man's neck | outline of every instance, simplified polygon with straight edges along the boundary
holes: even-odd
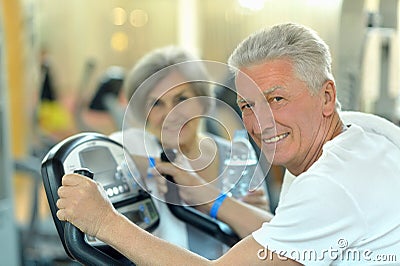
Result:
[[[296,176],[308,170],[320,157],[322,155],[323,147],[326,143],[334,138],[343,132],[345,127],[339,116],[337,112],[333,112],[332,116],[326,118],[322,126],[319,130],[319,133],[315,139],[316,141],[312,146],[303,161],[299,163],[298,161],[296,165],[291,165],[285,166],[289,171]]]

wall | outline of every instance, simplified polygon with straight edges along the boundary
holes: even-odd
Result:
[[[16,69],[10,69],[10,64],[5,60],[8,56],[6,51],[11,43],[5,41],[6,31],[10,30],[9,18],[4,15],[10,6],[5,5],[4,1],[0,1],[0,87],[0,237],[0,253],[1,263],[5,265],[15,266],[19,265],[18,234],[18,230],[14,215],[14,202],[12,184],[12,164],[10,136],[11,132],[10,127],[10,99],[8,90],[9,80],[8,72]]]
[[[38,37],[41,46],[47,48],[53,67],[58,90],[67,97],[81,89],[84,97],[92,94],[100,77],[109,65],[118,65],[129,69],[140,56],[153,48],[172,43],[176,43],[177,13],[176,1],[166,1],[160,0],[140,1],[136,0],[120,1],[74,0],[70,1],[56,0],[39,0],[38,5],[38,18],[39,24]],[[82,82],[84,71],[84,67],[88,60],[92,60],[95,64],[95,70],[88,83],[82,88]],[[136,21],[132,26],[132,11],[136,16]],[[139,19],[144,20],[141,26]],[[114,39],[114,49],[112,43]]]
[[[37,6],[39,25],[38,35],[41,45],[47,47],[54,66],[58,88],[65,95],[69,96],[78,90],[82,77],[84,64],[88,59],[93,58],[97,65],[96,71],[90,81],[84,89],[86,95],[92,93],[99,77],[106,67],[113,64],[117,64],[127,68],[131,67],[138,58],[153,48],[169,44],[181,44],[195,49],[197,44],[197,52],[205,59],[225,62],[229,54],[239,42],[250,33],[262,27],[285,21],[296,21],[311,26],[317,30],[330,46],[335,56],[336,52],[339,19],[342,1],[332,0],[317,1],[313,0],[282,0],[278,1],[266,0],[263,9],[256,11],[250,11],[237,6],[237,1],[227,0],[215,1],[211,0],[191,1],[185,2],[186,12],[182,8],[181,1],[175,0],[168,1],[156,0],[140,1],[136,0],[104,1],[89,0],[85,1],[39,0]],[[123,32],[128,36],[126,49],[121,51],[113,50],[110,45],[110,40],[115,32]],[[142,27],[133,27],[129,22],[129,13],[134,10],[143,10],[147,15],[147,23]],[[128,17],[126,22],[121,25],[113,25],[113,12],[114,7],[120,7],[124,9]],[[195,25],[191,33],[187,25]],[[189,37],[195,41],[188,42]]]

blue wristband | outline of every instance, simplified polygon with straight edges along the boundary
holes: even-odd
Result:
[[[154,168],[155,164],[155,159],[152,157],[148,157],[149,167],[150,168]]]
[[[218,211],[221,205],[227,196],[227,194],[223,193],[222,192],[214,202],[210,210],[210,213],[209,213],[212,218],[216,218],[217,216]]]
[[[152,157],[148,157],[148,164],[149,162],[147,173],[147,177],[149,177],[149,178],[153,176],[151,170],[151,169],[155,167],[155,159]]]

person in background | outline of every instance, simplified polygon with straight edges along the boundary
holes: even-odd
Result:
[[[400,200],[400,129],[385,119],[374,119],[362,114],[359,120],[342,120],[336,96],[336,88],[331,69],[331,57],[328,46],[313,30],[295,23],[284,23],[258,31],[244,40],[230,56],[229,63],[234,69],[239,104],[246,129],[266,155],[274,151],[273,164],[284,166],[294,177],[281,197],[275,216],[270,217],[265,213],[258,212],[229,197],[223,202],[218,213],[218,218],[230,224],[244,239],[217,260],[211,261],[153,237],[118,214],[92,181],[80,175],[65,175],[59,191],[58,218],[72,222],[83,231],[97,237],[114,247],[138,265],[356,265],[398,265],[400,245],[400,213],[396,211]],[[171,165],[159,163],[157,170],[164,174],[173,174],[175,170]],[[201,179],[193,179],[185,182],[200,184]],[[242,217],[249,219],[246,225],[240,221]],[[370,121],[374,121],[374,128],[367,127]]]
[[[204,64],[185,50],[176,46],[168,46],[151,51],[138,61],[128,75],[124,84],[127,99],[130,99],[126,112],[136,120],[136,128],[128,127],[122,132],[111,134],[111,138],[122,143],[136,159],[137,165],[143,165],[138,157],[143,156],[150,157],[153,165],[163,149],[175,149],[179,152],[177,160],[183,170],[178,173],[183,179],[189,171],[191,175],[196,175],[208,183],[213,183],[218,189],[223,190],[222,178],[218,178],[224,171],[224,159],[230,154],[231,145],[230,141],[205,131],[203,123],[207,115],[211,114],[214,104],[214,96],[208,80],[208,74]],[[161,215],[161,224],[154,234],[173,243],[186,247],[200,255],[213,259],[220,257],[227,249],[227,247],[189,224],[184,224],[173,217],[164,203],[159,201],[164,199],[164,191],[159,191],[154,177],[141,170],[142,174],[148,176],[146,182],[149,188],[158,200],[156,201]],[[242,195],[236,195],[243,202],[269,211],[265,182],[258,190]],[[257,168],[254,174],[256,178],[263,179],[261,168]],[[190,202],[190,195],[186,195],[185,199]]]

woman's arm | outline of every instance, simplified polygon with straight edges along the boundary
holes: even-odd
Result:
[[[269,200],[268,202],[267,197],[268,199],[265,189],[261,188],[258,188],[258,189],[254,191],[250,191],[244,196],[240,199],[243,202],[248,204],[259,208],[264,210],[268,212],[270,212]]]
[[[182,199],[189,204],[196,206],[202,211],[209,214],[211,208],[214,203],[215,199],[219,196],[220,192],[216,187],[211,184],[207,183],[200,177],[182,170],[169,163],[157,163],[155,174],[160,173],[164,175],[173,175],[175,182],[182,186],[179,188]],[[231,226],[236,233],[242,238],[261,227],[263,222],[268,222],[273,216],[272,214],[259,208],[230,197],[226,197],[219,208],[217,214],[217,218]],[[166,192],[165,178],[158,174],[159,189],[162,194]]]

